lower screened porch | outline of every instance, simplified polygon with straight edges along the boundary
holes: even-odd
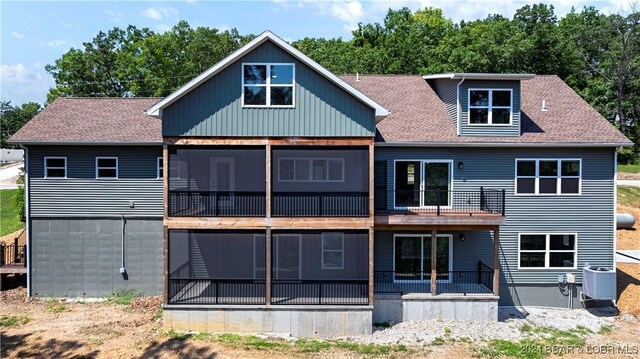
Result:
[[[169,273],[167,287],[167,305],[246,305],[250,306],[271,305],[293,306],[297,305],[350,306],[370,306],[369,263],[369,231],[363,231],[235,231],[188,230],[169,230]]]

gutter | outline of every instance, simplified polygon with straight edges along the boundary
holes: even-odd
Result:
[[[31,297],[31,256],[32,248],[31,244],[30,217],[30,205],[29,196],[30,192],[29,179],[29,155],[28,148],[23,145],[19,146],[25,151],[24,156],[24,179],[25,201],[25,219],[26,241],[27,250],[26,253],[26,273],[27,293],[27,297]]]
[[[373,145],[377,147],[542,147],[555,148],[578,147],[629,147],[634,145],[631,143],[572,143],[568,142],[564,143],[542,143],[506,142],[377,142]]]
[[[464,77],[463,75],[461,80],[457,85],[457,111],[456,115],[457,119],[457,135],[461,137],[461,114],[462,108],[461,110],[460,95],[460,86],[464,83],[465,79],[465,75]]]

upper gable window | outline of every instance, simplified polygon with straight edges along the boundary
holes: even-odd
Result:
[[[243,107],[294,107],[294,93],[295,71],[294,64],[249,64],[245,63],[243,66],[243,73],[242,77],[243,85]]]
[[[508,89],[469,89],[469,125],[511,125],[512,100],[512,90]]]

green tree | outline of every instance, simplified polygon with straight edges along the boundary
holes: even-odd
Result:
[[[20,106],[12,106],[10,101],[2,101],[0,104],[0,148],[17,148],[17,146],[8,144],[7,140],[27,122],[42,110],[40,104],[33,102],[24,103]]]

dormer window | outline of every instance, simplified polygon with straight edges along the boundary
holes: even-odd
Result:
[[[295,68],[294,64],[265,64],[245,63],[243,66],[243,75],[242,79],[243,91],[243,107],[294,107],[294,86]]]
[[[512,99],[512,90],[508,89],[469,89],[469,125],[511,125]]]

